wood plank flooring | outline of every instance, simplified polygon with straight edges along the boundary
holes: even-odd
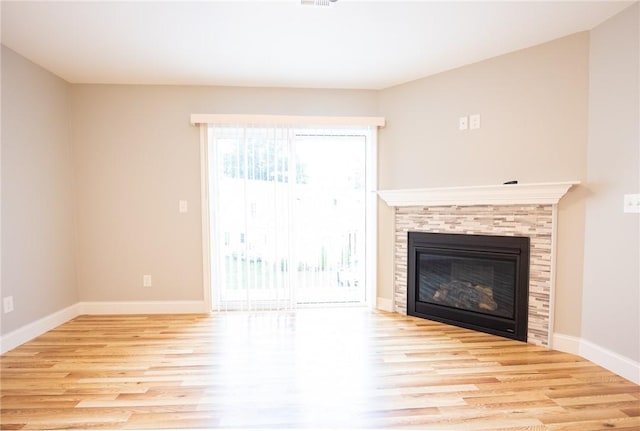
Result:
[[[1,429],[319,428],[410,428],[428,430],[640,430],[640,387],[577,356],[416,318],[361,309],[333,309],[289,312],[231,313],[196,315],[81,316],[1,356]]]

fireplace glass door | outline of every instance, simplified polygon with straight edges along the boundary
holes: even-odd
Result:
[[[409,315],[425,318],[523,341],[527,340],[528,311],[529,248],[531,240],[525,237],[409,232],[408,237],[407,311]]]
[[[513,318],[517,260],[513,257],[506,257],[489,253],[478,253],[474,256],[469,256],[468,251],[463,257],[455,252],[446,252],[440,251],[436,254],[428,251],[423,251],[418,254],[418,301],[436,304],[476,312],[509,318]]]

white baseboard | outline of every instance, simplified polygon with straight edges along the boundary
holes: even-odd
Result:
[[[35,321],[4,335],[0,339],[0,353],[3,354],[39,336],[76,317],[80,314],[80,308],[78,303],[51,314]]]
[[[583,339],[568,335],[555,333],[553,336],[553,347],[554,349],[578,355],[603,367],[637,384],[640,384],[640,363]]]
[[[51,314],[0,337],[0,354],[3,354],[33,339],[82,314],[92,314],[96,315],[105,314],[192,314],[208,313],[205,301],[128,301],[126,302],[80,302]]]
[[[393,304],[392,300],[385,298],[377,297],[376,300],[376,307],[377,309],[382,311],[393,312]]]
[[[564,334],[553,333],[552,339],[552,343],[551,347],[556,350],[577,355],[579,355],[580,349],[580,344],[581,340],[577,337]]]
[[[637,384],[640,384],[640,363],[611,351],[588,341],[582,339],[580,350],[580,356],[600,365],[617,374]]]
[[[191,314],[208,313],[204,301],[113,301],[109,302],[79,302],[81,314],[91,314],[95,315],[114,314]]]

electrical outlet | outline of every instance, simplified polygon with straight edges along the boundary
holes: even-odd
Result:
[[[182,213],[187,213],[188,211],[188,202],[185,200],[180,200],[179,203],[179,212]]]
[[[459,130],[467,130],[468,128],[468,117],[466,116],[462,116],[464,117],[459,117]]]
[[[14,308],[13,296],[3,297],[3,310],[5,314],[11,312],[15,309]]]
[[[474,130],[475,129],[479,129],[480,127],[480,114],[469,115],[469,125],[470,129]]]
[[[143,275],[143,287],[151,287],[152,285],[152,279],[151,275]]]

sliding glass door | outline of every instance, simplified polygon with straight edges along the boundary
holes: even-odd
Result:
[[[253,127],[209,126],[209,173],[212,294],[214,309],[259,309],[292,308],[302,304],[365,303],[365,288],[367,148],[368,142],[367,130],[324,130],[278,127]]]

